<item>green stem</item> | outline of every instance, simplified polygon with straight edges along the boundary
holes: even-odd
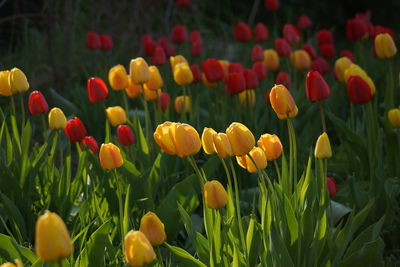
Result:
[[[145,97],[145,93],[144,92],[142,95],[142,100],[144,108],[145,114],[145,131],[146,141],[147,143],[149,139],[150,121],[150,116],[148,106],[148,104]],[[144,89],[142,85],[141,85],[143,93],[144,91]]]
[[[123,95],[123,99],[125,110],[127,113],[128,115],[129,107],[128,100],[127,96],[125,92],[123,92],[122,95]]]
[[[61,267],[62,267],[62,260],[59,260],[57,263],[58,266]]]
[[[224,159],[223,158],[219,158],[222,164],[226,174],[228,181],[228,185],[232,190],[232,185],[231,176],[227,166]]]
[[[21,94],[23,93],[19,94],[21,107],[21,115],[22,125],[22,129],[24,128],[25,122],[25,107],[24,103],[23,94]]]
[[[186,86],[184,85],[182,85],[183,91],[183,97],[181,113],[181,118],[183,122],[187,122],[188,120],[187,121],[186,106],[186,97],[187,93],[186,90]]]
[[[113,172],[115,180],[117,189],[117,193],[119,209],[119,214],[120,230],[122,246],[123,250],[124,244],[124,237],[123,220],[124,216],[123,212],[122,193],[121,188],[119,183],[118,174],[115,168]]]
[[[385,107],[385,112],[386,114],[388,110],[394,107],[394,103],[393,82],[393,64],[391,59],[389,59],[388,62],[389,68],[387,81],[388,83],[388,85],[386,89],[387,91],[385,94],[385,101],[384,99]]]
[[[350,103],[350,126],[352,130],[355,130],[355,121],[354,108],[354,104]]]
[[[273,161],[275,168],[278,178],[279,183],[281,184],[281,176],[279,167],[277,162],[275,158]]]
[[[11,100],[11,107],[12,113],[15,117],[16,115],[16,111],[14,97],[13,95],[10,96]]]
[[[201,188],[201,192],[205,191],[204,190],[204,185],[206,181],[206,180],[205,176],[204,178],[194,159],[192,156],[188,156],[187,159],[190,164],[193,168],[197,176],[198,176]]]
[[[161,267],[164,267],[164,262],[163,264],[162,256],[159,246],[158,246],[156,250],[158,261]]]
[[[327,131],[326,126],[325,114],[324,111],[322,102],[320,100],[319,105],[319,107],[321,119],[322,124],[323,132],[326,132]]]

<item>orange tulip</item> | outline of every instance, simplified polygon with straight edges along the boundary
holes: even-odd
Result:
[[[259,139],[257,143],[258,145],[265,153],[268,161],[272,161],[281,156],[282,152],[282,145],[280,140],[278,136],[274,134],[273,135],[269,134],[263,134]]]
[[[269,95],[271,104],[279,119],[284,120],[288,118],[288,117],[291,118],[296,116],[298,112],[298,109],[294,100],[292,96],[285,86],[283,85],[275,85],[271,90],[270,94]]]
[[[118,147],[111,143],[107,143],[109,144],[102,144],[101,146],[99,155],[100,163],[103,169],[108,170],[112,170],[116,168],[120,167],[123,165],[124,161],[121,155],[120,150]]]
[[[248,153],[253,148],[255,144],[255,140],[253,135],[251,131],[244,125],[240,123],[236,122],[234,122],[227,128],[226,133],[227,136],[232,147],[232,151],[234,155],[238,156],[242,156]]]

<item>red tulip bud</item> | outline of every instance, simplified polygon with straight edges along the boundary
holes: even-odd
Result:
[[[110,50],[113,48],[113,41],[110,35],[106,34],[101,34],[100,37],[101,44],[100,49],[105,51]]]
[[[340,53],[340,57],[346,57],[350,59],[353,63],[355,62],[355,58],[353,54],[350,50],[342,50]]]
[[[267,76],[267,70],[263,62],[255,62],[253,65],[252,69],[256,74],[259,81],[260,81],[264,80]]]
[[[331,31],[324,29],[319,31],[318,31],[316,35],[318,46],[321,47],[322,45],[329,44],[333,44],[334,40],[333,41],[333,36]]]
[[[242,22],[238,23],[237,24],[234,31],[234,35],[236,39],[237,42],[244,42],[242,43],[248,42],[251,38],[251,31],[248,25]]]
[[[251,69],[246,69],[243,74],[244,74],[245,79],[246,83],[246,89],[254,89],[258,87],[259,83],[257,76],[257,74]]]
[[[228,73],[239,72],[243,72],[244,70],[244,68],[242,64],[240,63],[230,63],[228,67]]]
[[[199,66],[195,64],[194,64],[190,66],[190,68],[192,72],[193,76],[193,80],[192,83],[197,83],[202,82],[202,73]]]
[[[265,24],[261,23],[257,23],[254,29],[254,37],[255,41],[260,42],[264,42],[268,39],[269,35],[269,30],[267,26]]]
[[[47,112],[49,111],[49,107],[47,102],[45,98],[42,93],[36,90],[34,91],[32,91],[29,96],[28,105],[29,111],[31,115],[36,115]]]
[[[95,103],[101,101],[102,101],[108,98],[108,89],[104,81],[100,78],[95,78],[95,77],[89,79],[87,85],[88,94],[90,102]]]
[[[188,34],[186,30],[185,26],[181,25],[175,25],[172,29],[171,35],[172,39],[173,42],[179,44],[186,42],[188,38]]]
[[[372,100],[373,95],[370,87],[367,82],[362,79],[361,77],[357,76],[350,76],[347,82],[348,96],[350,100],[353,104],[361,104],[366,103]]]
[[[297,21],[297,27],[302,30],[304,30],[310,28],[312,26],[312,22],[310,18],[306,15],[304,14],[300,16]]]
[[[117,129],[117,137],[118,141],[122,146],[126,146],[132,144],[133,144],[136,142],[136,138],[131,128],[127,125],[119,125]]]
[[[244,76],[242,72],[234,72],[229,74],[227,79],[226,81],[226,85],[228,93],[231,95],[239,94],[239,93],[244,91],[246,88],[246,81]]]
[[[281,38],[277,38],[275,41],[275,48],[277,52],[280,57],[284,57],[289,56],[292,51],[292,49],[290,45],[285,39]]]
[[[264,0],[264,5],[267,11],[276,11],[278,8],[279,10],[280,4],[279,0]]]
[[[356,41],[361,40],[367,37],[368,35],[368,30],[366,22],[360,19],[351,19],[347,21],[346,28],[346,36],[348,40],[352,41]]]
[[[327,177],[326,180],[329,193],[331,199],[332,198],[336,195],[337,192],[336,183],[334,179],[330,177]]]
[[[333,58],[335,54],[335,46],[334,48],[333,44],[325,44],[320,47],[320,51],[323,57],[328,60]]]
[[[307,52],[313,60],[317,57],[317,54],[314,48],[309,44],[303,44],[301,47],[301,49]]]
[[[283,28],[283,36],[286,41],[291,45],[297,43],[300,39],[301,38],[300,33],[296,27],[294,25],[290,24],[285,24]]]
[[[289,74],[285,72],[279,72],[276,77],[275,84],[279,85],[280,84],[284,85],[287,89],[290,89],[291,85],[291,80]]]
[[[154,53],[152,55],[152,63],[157,66],[158,66],[162,65],[166,63],[166,56],[163,48],[159,45],[157,45],[154,50]]]
[[[321,57],[316,59],[312,62],[312,66],[311,69],[317,71],[322,75],[328,73],[330,71],[330,67],[328,63],[324,58]]]
[[[83,140],[87,133],[84,125],[81,120],[77,117],[75,117],[75,118],[68,121],[67,121],[65,129],[64,127],[64,132],[70,142],[78,142]]]
[[[99,35],[97,33],[93,32],[88,32],[86,36],[86,42],[87,48],[91,50],[95,50],[100,49],[101,45],[101,41]]]
[[[210,58],[202,62],[202,68],[205,75],[208,81],[212,83],[215,82],[221,81],[224,77],[224,71],[219,61],[215,59]]]
[[[311,71],[307,74],[306,79],[306,95],[309,101],[321,101],[329,97],[330,95],[330,89],[328,85],[324,79],[318,71]]]
[[[91,136],[86,136],[82,141],[81,145],[80,143],[81,150],[84,150],[84,145],[90,149],[94,154],[98,154],[99,150],[99,147],[97,141]]]
[[[170,95],[168,93],[164,92],[162,92],[159,97],[159,104],[162,111],[164,112],[169,108],[171,107],[171,102]]]

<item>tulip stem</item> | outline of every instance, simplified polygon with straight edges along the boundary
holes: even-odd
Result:
[[[62,260],[59,260],[57,265],[60,267],[62,267],[63,263],[62,265]]]
[[[224,168],[228,181],[228,185],[232,190],[232,185],[231,176],[226,164],[223,158],[219,157],[220,160]]]
[[[187,94],[186,90],[186,86],[184,85],[182,85],[183,91],[183,98],[181,112],[183,122],[188,122],[188,120],[186,112],[186,94]]]
[[[193,168],[198,177],[200,182],[201,189],[202,193],[204,189],[204,186],[206,179],[201,173],[193,157],[189,156],[188,155],[187,159]]]
[[[15,107],[14,96],[12,95],[10,96],[11,100],[11,107],[12,113],[14,116],[15,118],[16,114],[16,110]]]
[[[159,246],[158,246],[156,250],[158,261],[161,267],[164,267],[164,262],[163,264],[162,256]]]
[[[388,61],[388,65],[389,70],[387,74],[388,75],[387,79],[388,85],[386,89],[384,102],[385,104],[385,112],[386,114],[388,110],[394,107],[394,103],[393,102],[394,98],[393,93],[393,67],[392,60],[390,59],[386,61]]]
[[[326,122],[324,110],[322,102],[319,102],[319,107],[321,119],[322,124],[323,132],[326,132],[327,131],[326,126]]]
[[[276,159],[273,160],[275,168],[278,178],[279,183],[281,184],[281,179],[280,170],[277,162]]]
[[[290,166],[290,173],[291,171],[290,180],[290,184],[289,182],[290,191],[291,193],[292,189],[293,183],[296,178],[297,181],[297,156],[296,139],[294,130],[293,125],[290,119],[288,117],[287,122],[288,126],[288,130],[290,145],[290,154],[291,152],[290,159],[291,159]]]
[[[145,114],[145,130],[146,142],[150,141],[149,140],[150,121],[150,116],[148,106],[144,92],[142,95],[142,100],[144,108]],[[142,91],[144,91],[143,85],[141,85],[142,89]]]
[[[117,193],[119,209],[119,216],[120,228],[121,238],[122,250],[124,250],[123,245],[124,247],[124,235],[123,220],[124,216],[123,212],[122,193],[119,182],[118,175],[118,174],[115,168],[113,172],[114,175],[117,189]]]
[[[24,103],[23,94],[19,94],[21,107],[21,111],[22,125],[22,129],[24,128],[25,122],[25,107]]]

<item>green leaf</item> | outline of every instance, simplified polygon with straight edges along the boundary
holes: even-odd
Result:
[[[298,229],[299,229],[297,220],[292,207],[291,203],[285,194],[284,195],[284,207],[286,218],[287,226],[289,230],[290,234],[290,244],[293,245],[293,244],[298,238],[299,232],[298,234]]]
[[[194,257],[186,251],[184,249],[170,245],[169,244],[165,242],[164,245],[176,256],[178,261],[182,263],[186,267],[196,267],[194,266],[206,267],[206,265]]]
[[[136,177],[140,176],[141,173],[140,172],[136,167],[135,164],[134,164],[126,159],[124,159],[123,167],[131,174]]]
[[[10,220],[10,222],[15,232],[18,236],[20,242],[22,242],[26,237],[26,227],[24,218],[18,208],[14,203],[14,202],[9,199],[5,194],[1,193],[0,194],[2,202],[3,203]]]
[[[124,212],[123,225],[123,229],[125,235],[128,231],[129,227],[130,209],[129,210],[130,195],[131,187],[129,183],[126,192],[126,197],[124,207]]]
[[[14,239],[8,236],[4,235],[0,233],[0,257],[9,261],[14,261],[14,259],[20,259],[24,261],[25,259],[32,263],[36,262],[38,258],[37,257],[29,248],[21,247],[23,246],[18,245]]]

